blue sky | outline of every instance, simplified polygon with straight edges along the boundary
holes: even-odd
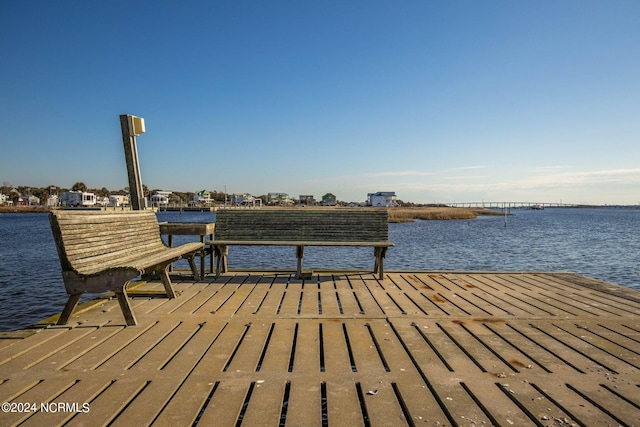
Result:
[[[147,132],[137,139],[143,183],[150,188],[183,191],[204,189],[259,194],[283,191],[292,195],[333,193],[342,201],[362,201],[370,191],[395,191],[400,200],[419,202],[524,201],[608,204],[640,204],[640,1],[438,1],[434,0],[380,1],[11,1],[0,1],[0,139],[0,181],[18,185],[70,187],[79,180],[91,187],[119,189],[128,185],[118,115],[131,114],[145,118]]]

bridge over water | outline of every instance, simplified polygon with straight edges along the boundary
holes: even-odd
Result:
[[[517,209],[521,208],[526,209],[547,208],[570,207],[576,207],[582,205],[553,202],[542,202],[520,201],[481,201],[479,202],[461,202],[447,203],[448,206],[455,207],[472,207],[493,208],[497,208],[501,209],[505,208],[512,209]]]

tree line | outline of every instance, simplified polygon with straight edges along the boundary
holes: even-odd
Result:
[[[59,195],[68,191],[80,191],[93,193],[99,197],[107,197],[110,195],[125,195],[129,194],[128,186],[118,190],[110,190],[105,187],[99,188],[89,188],[84,182],[77,182],[70,188],[53,185],[45,187],[36,187],[19,185],[14,187],[10,182],[5,181],[0,188],[0,193],[5,195],[12,199],[32,195],[38,197],[43,205],[45,204],[50,195]],[[173,191],[169,198],[172,203],[186,203],[194,199],[195,192],[183,192]],[[211,191],[211,199],[217,202],[225,202],[225,192]],[[154,189],[150,190],[146,185],[143,185],[143,192],[146,198],[162,189]]]

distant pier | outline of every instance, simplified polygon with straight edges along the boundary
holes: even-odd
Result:
[[[479,202],[460,202],[448,203],[445,205],[452,207],[486,208],[491,209],[502,209],[506,207],[513,209],[534,209],[535,207],[550,208],[564,208],[587,207],[586,205],[552,202],[541,202],[519,201],[481,201]]]

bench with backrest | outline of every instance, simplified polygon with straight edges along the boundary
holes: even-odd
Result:
[[[76,307],[83,292],[98,293],[113,291],[117,297],[127,325],[136,325],[137,321],[129,303],[126,288],[129,281],[143,274],[154,271],[159,274],[167,296],[172,299],[176,296],[168,272],[169,265],[177,260],[187,257],[195,278],[198,274],[192,257],[203,248],[203,243],[189,243],[173,248],[166,247],[160,236],[159,226],[155,214],[151,211],[56,211],[49,213],[50,222],[60,261],[63,279],[69,298],[57,323],[61,325],[66,324]]]
[[[373,247],[375,259],[374,270],[382,280],[384,272],[383,263],[387,248],[394,245],[388,239],[388,213],[386,209],[372,208],[294,208],[292,209],[226,209],[217,211],[214,240],[205,243],[211,245],[217,258],[216,272],[217,276],[227,271],[227,263],[228,247],[234,245],[251,245],[296,246],[297,266],[296,277],[300,278],[302,273],[302,262],[305,246],[356,246]]]

